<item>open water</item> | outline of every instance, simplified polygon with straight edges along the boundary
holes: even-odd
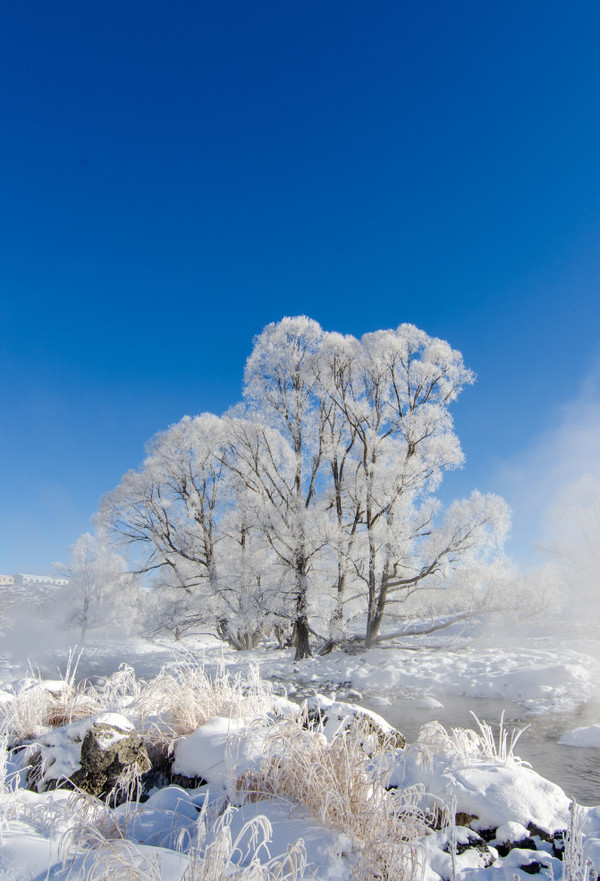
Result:
[[[421,727],[430,721],[437,720],[447,729],[458,727],[478,729],[472,714],[491,725],[498,739],[501,718],[504,711],[504,726],[510,733],[514,729],[524,729],[513,752],[544,777],[556,783],[572,798],[580,804],[589,806],[600,805],[600,748],[584,748],[562,745],[557,742],[566,731],[600,722],[600,704],[587,704],[576,714],[564,714],[525,716],[522,708],[504,701],[463,697],[439,696],[444,708],[424,708],[415,706],[415,700],[399,700],[390,706],[384,707],[372,704],[366,699],[362,702],[364,706],[377,712],[404,734],[409,742],[415,740]]]

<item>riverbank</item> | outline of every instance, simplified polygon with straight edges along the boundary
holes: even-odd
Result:
[[[574,806],[561,788],[521,762],[511,728],[474,721],[473,728],[448,729],[434,721],[424,725],[415,739],[406,739],[382,718],[354,704],[318,694],[308,699],[306,711],[283,695],[279,678],[272,684],[259,680],[255,667],[234,673],[205,646],[204,661],[174,661],[151,682],[140,682],[129,667],[92,686],[77,685],[76,676],[53,680],[27,679],[3,692],[2,707],[9,751],[0,791],[0,878],[15,881],[96,881],[110,877],[148,881],[214,881],[227,877],[261,881],[294,881],[306,876],[325,881],[393,877],[402,881],[447,881],[497,881],[539,873],[556,878],[585,878],[576,867],[600,868],[600,808]],[[112,751],[106,762],[97,759],[104,749],[116,751],[126,765],[117,773]],[[424,711],[440,712],[434,698],[414,698]],[[157,660],[155,653],[137,647],[148,668]],[[75,781],[85,791],[52,790]],[[84,786],[96,787],[103,779],[106,792]],[[338,681],[338,692],[351,687]]]

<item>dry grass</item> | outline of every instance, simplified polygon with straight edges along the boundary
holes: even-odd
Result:
[[[570,805],[570,823],[565,838],[565,845],[563,861],[564,870],[563,877],[566,881],[589,881],[593,868],[592,861],[585,859],[583,852],[583,826],[585,818],[584,809],[573,800]]]
[[[378,754],[367,756],[364,743],[372,739],[363,726],[357,724],[335,736],[330,744],[321,733],[304,730],[297,721],[287,720],[275,724],[265,743],[263,760],[259,771],[247,771],[238,779],[238,789],[246,800],[255,801],[263,798],[282,797],[302,807],[325,826],[336,828],[348,835],[359,857],[353,873],[357,881],[372,879],[403,881],[413,881],[423,872],[423,860],[417,841],[428,829],[419,805],[422,793],[419,788],[400,791],[386,789],[385,755],[386,743],[380,745]]]
[[[69,827],[61,839],[61,849],[66,859],[75,851],[84,851],[94,849],[98,841],[119,840],[125,838],[122,824],[116,821],[112,811],[107,803],[77,789],[69,798],[65,807],[65,815],[70,818]]]
[[[13,743],[20,743],[34,739],[50,729],[80,720],[101,711],[93,690],[88,689],[86,683],[77,683],[77,668],[81,654],[70,650],[65,673],[57,682],[57,687],[50,690],[38,672],[33,681],[28,682],[12,694],[12,698],[0,706],[0,732],[7,734]]]
[[[265,716],[274,709],[274,700],[270,686],[261,681],[256,667],[251,667],[247,678],[232,677],[223,667],[214,678],[210,677],[201,665],[191,659],[173,668],[162,669],[158,676],[141,691],[133,707],[141,731],[153,747],[161,747],[165,753],[171,752],[174,742],[180,737],[191,733],[210,719],[219,716],[235,719],[245,718],[250,721]]]
[[[122,710],[131,706],[138,700],[146,687],[145,683],[136,678],[135,670],[128,664],[122,663],[117,671],[105,678],[97,685],[87,689],[86,694],[99,706],[106,710],[116,708]]]
[[[167,756],[176,741],[216,716],[260,720],[263,755],[260,770],[244,772],[237,784],[242,799],[284,798],[325,825],[340,831],[350,840],[349,854],[356,881],[415,881],[423,871],[423,856],[417,840],[429,831],[421,806],[421,790],[386,791],[385,764],[395,745],[379,738],[358,721],[328,742],[321,732],[303,729],[300,718],[276,719],[277,700],[252,668],[249,678],[231,677],[223,668],[212,678],[202,665],[190,658],[184,663],[164,670],[149,684],[138,682],[132,669],[125,666],[96,687],[76,685],[76,661],[69,664],[63,685],[52,694],[41,683],[20,691],[2,709],[6,712],[2,725],[12,743],[35,738],[52,726],[108,711],[125,712],[154,753]],[[300,841],[282,859],[271,859],[266,846],[271,829],[266,818],[256,818],[233,839],[230,812],[211,825],[204,811],[199,818],[191,849],[189,836],[179,844],[190,860],[182,881],[218,881],[232,877],[252,881],[295,881],[303,876],[307,857]],[[126,837],[126,825],[115,821],[108,805],[80,793],[64,812],[69,828],[63,839],[65,862],[95,881],[154,881],[160,877],[160,865]],[[0,796],[7,789],[0,778]],[[130,780],[132,798],[137,781]],[[269,734],[265,735],[265,721],[269,721]]]
[[[7,780],[8,746],[8,739],[5,734],[0,737],[0,846],[2,843],[2,837],[3,829],[10,800],[10,795]]]
[[[514,754],[514,749],[521,735],[526,729],[515,729],[509,733],[504,724],[504,713],[502,714],[498,728],[497,741],[491,725],[484,721],[480,721],[476,715],[472,713],[480,732],[471,729],[453,728],[449,732],[437,721],[429,723],[422,728],[415,744],[411,748],[420,752],[426,760],[430,760],[433,753],[438,752],[455,755],[464,762],[485,758],[504,765],[511,763],[524,764],[520,758]]]
[[[224,881],[229,878],[244,881],[299,881],[303,878],[306,866],[306,852],[302,841],[298,840],[283,857],[271,858],[268,849],[272,831],[267,817],[259,816],[246,823],[234,839],[230,830],[235,810],[230,807],[216,819],[204,808],[197,819],[193,845],[186,849],[182,840],[177,850],[187,857],[188,863],[181,881]],[[156,852],[149,856],[141,848],[126,838],[127,819],[117,823],[107,805],[81,793],[73,795],[67,810],[72,818],[71,826],[62,839],[63,866],[91,881],[161,881],[162,877],[159,857]]]
[[[212,830],[208,828],[205,810],[201,814],[198,821],[198,839],[182,881],[222,881],[232,878],[248,881],[297,881],[304,877],[306,866],[306,852],[302,840],[297,840],[284,857],[271,859],[268,848],[272,833],[271,824],[265,816],[259,816],[245,823],[234,840],[231,831],[231,822],[235,812],[230,806],[216,822]]]
[[[210,676],[201,664],[191,658],[175,666],[162,669],[156,678],[147,684],[137,680],[133,668],[124,665],[99,685],[91,686],[85,682],[77,684],[76,677],[79,656],[70,652],[66,673],[51,691],[38,673],[36,681],[27,683],[13,694],[11,699],[0,706],[0,734],[7,733],[13,744],[34,740],[50,729],[71,723],[106,711],[125,712],[136,726],[151,742],[163,742],[169,747],[178,737],[191,733],[214,716],[253,719],[265,715],[274,708],[274,700],[270,686],[262,682],[255,667],[251,667],[247,678],[230,676],[223,667],[214,678]]]

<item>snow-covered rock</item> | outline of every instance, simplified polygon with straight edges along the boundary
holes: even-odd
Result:
[[[564,745],[587,748],[600,748],[600,724],[595,724],[590,726],[577,728],[566,732],[560,738],[559,743]]]
[[[478,830],[495,829],[509,823],[517,823],[524,827],[532,823],[549,833],[568,827],[570,800],[559,786],[547,780],[528,767],[517,762],[481,758],[466,760],[462,756],[413,748],[405,751],[404,761],[395,766],[390,782],[400,787],[422,784],[427,792],[438,797],[448,805],[455,798],[456,812],[472,819],[468,824]]]
[[[141,738],[130,721],[123,715],[115,713],[106,713],[51,730],[40,739],[39,748],[31,759],[28,772],[28,785],[40,792],[61,785],[74,786],[95,796],[106,796],[117,786],[124,773],[140,776],[152,767]]]
[[[251,766],[256,753],[252,746],[252,740],[241,736],[247,726],[247,720],[216,717],[208,721],[191,734],[180,738],[175,746],[172,770],[173,774],[190,779],[201,778],[212,786],[221,789],[233,784],[234,776]]]
[[[323,695],[316,694],[306,701],[307,715],[307,726],[319,728],[329,740],[341,731],[346,729],[356,722],[364,725],[368,733],[376,737],[380,744],[385,744],[392,749],[400,749],[405,746],[406,740],[404,736],[381,716],[373,711],[358,706],[354,704],[331,700]]]

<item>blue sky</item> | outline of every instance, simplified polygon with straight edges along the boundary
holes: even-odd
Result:
[[[516,511],[511,550],[525,560],[536,539],[550,471],[532,467],[583,407],[596,413],[600,346],[600,6],[595,2],[420,2],[221,2],[48,2],[28,1],[5,8],[0,36],[2,124],[0,168],[0,572],[46,571],[89,526],[101,495],[141,461],[147,439],[187,413],[221,412],[240,398],[243,366],[256,332],[286,314],[308,314],[330,330],[359,334],[408,321],[451,341],[479,377],[454,410],[467,458],[466,469],[446,480],[446,495],[462,495],[474,488],[504,493]],[[572,464],[572,472],[597,467],[592,457]]]

